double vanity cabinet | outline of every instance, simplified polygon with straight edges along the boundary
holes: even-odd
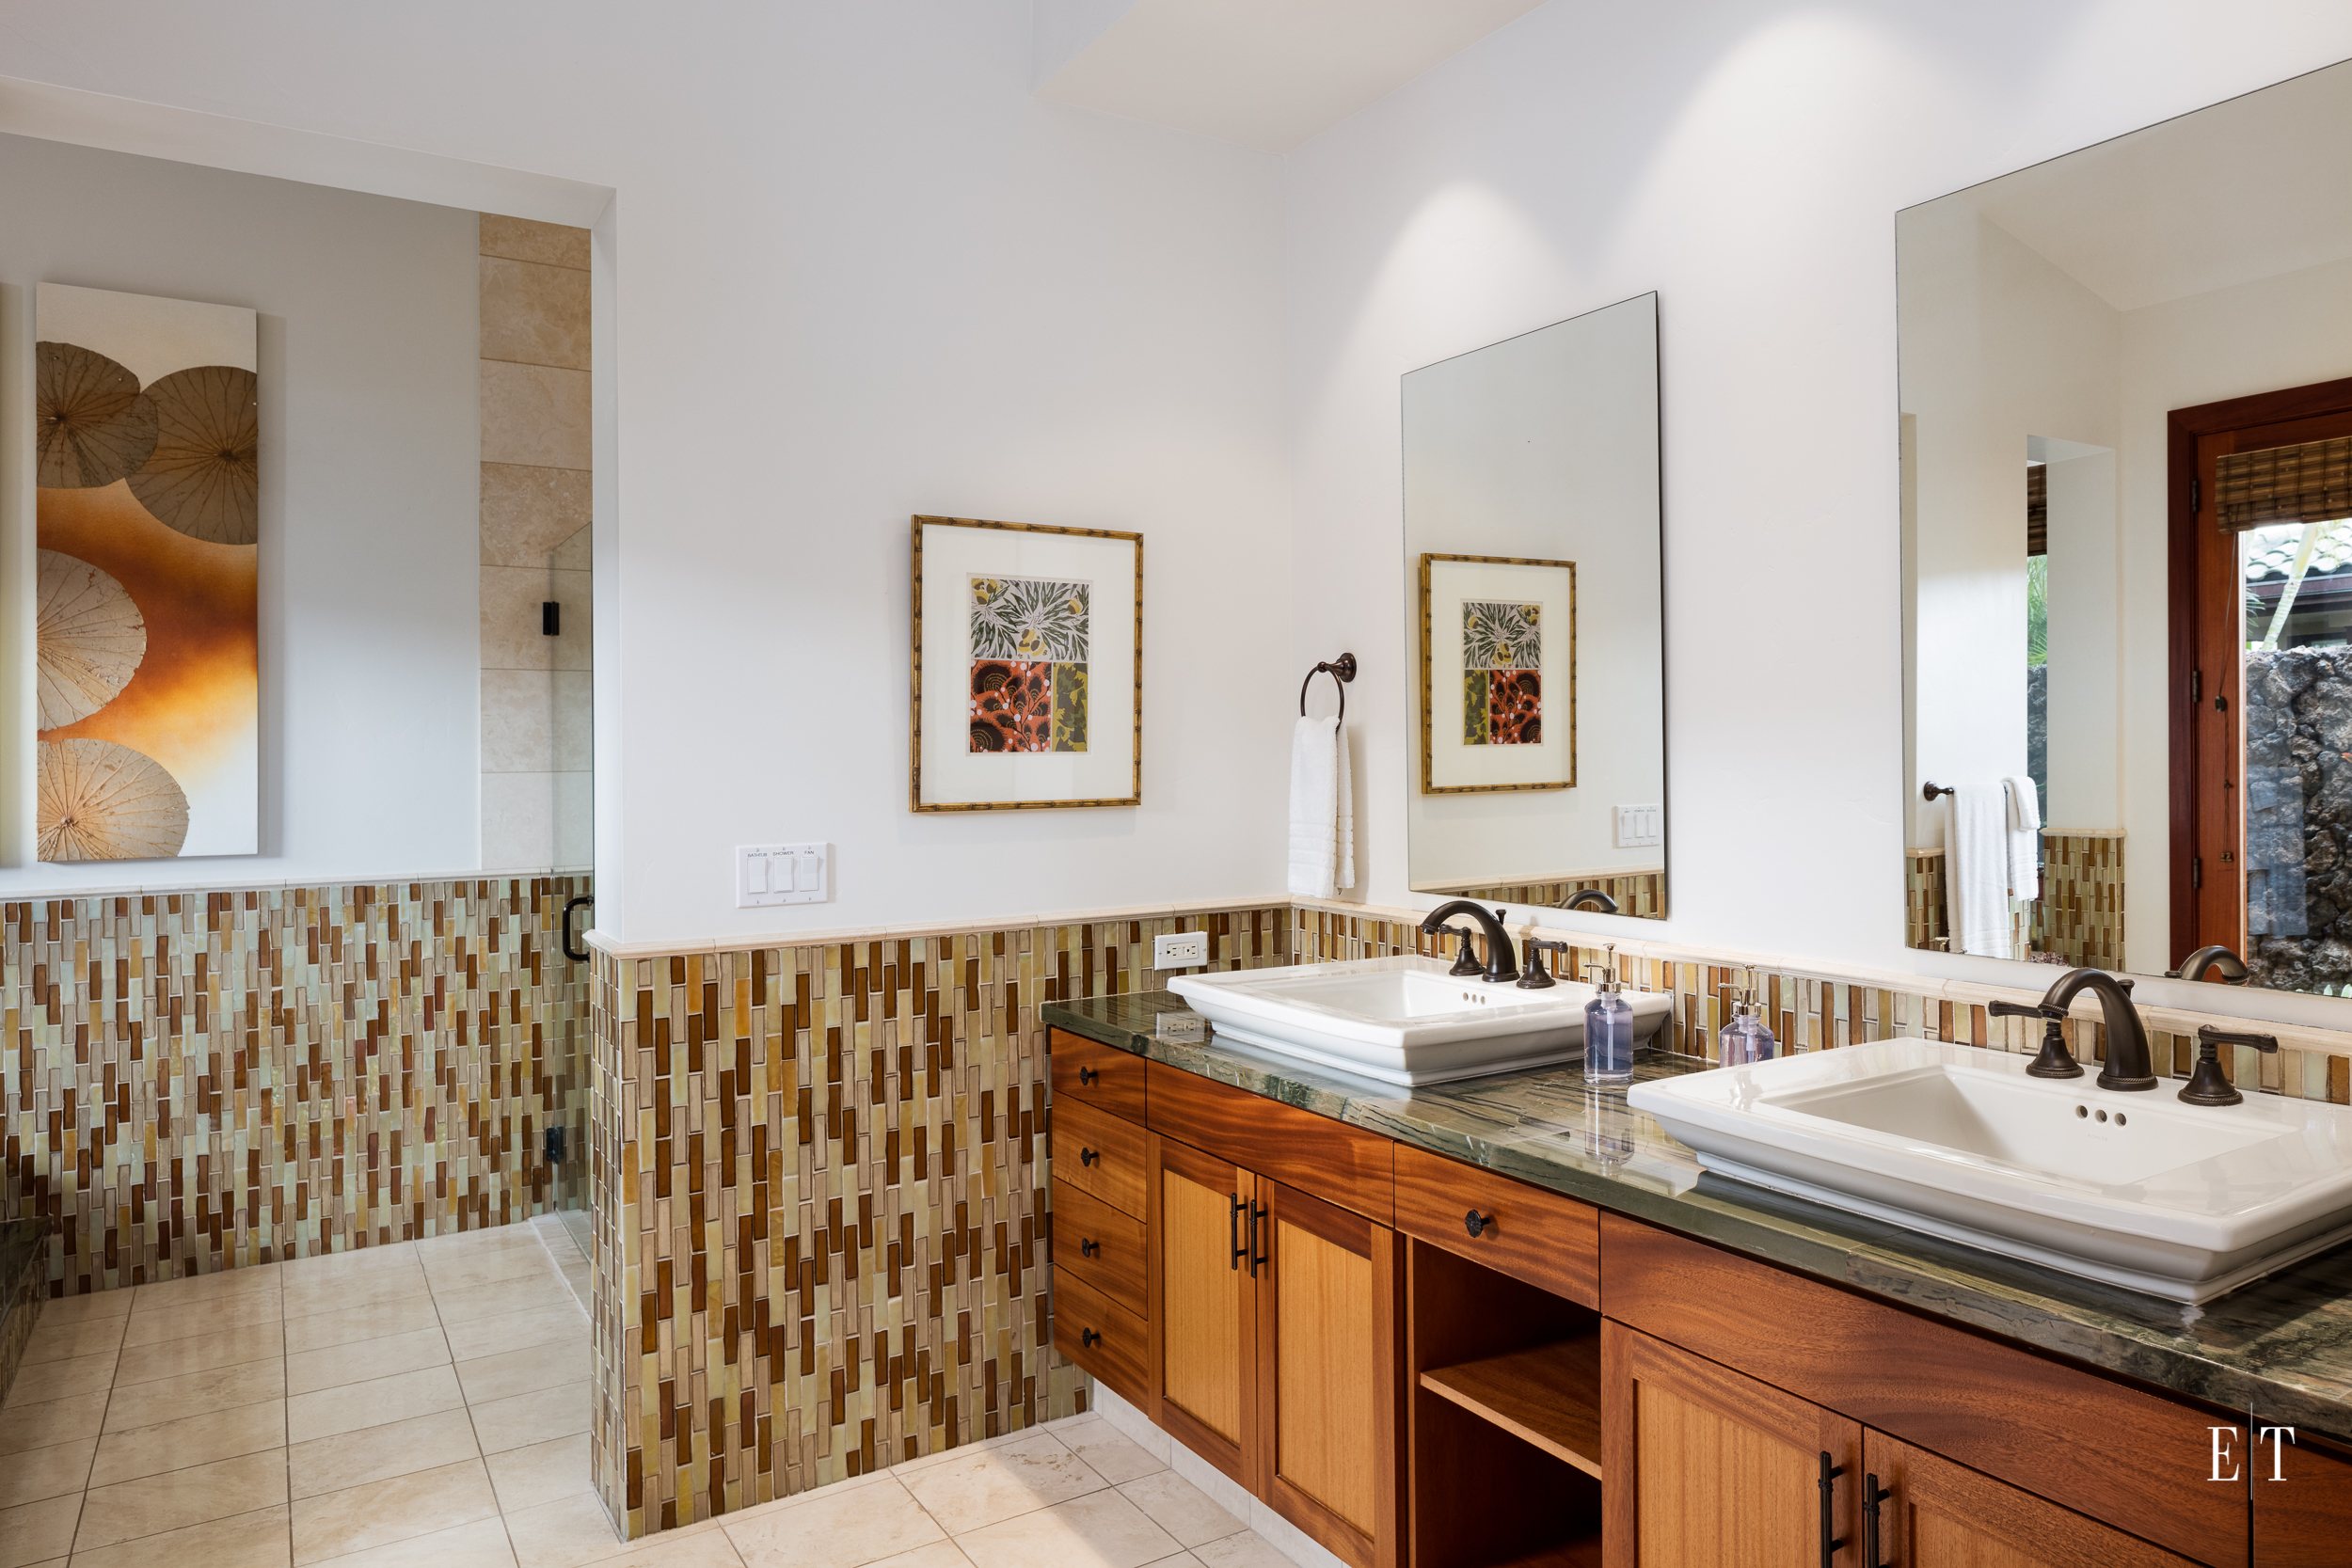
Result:
[[[1051,1029],[1054,1341],[1062,1354],[1353,1568],[1497,1568],[1501,1564],[1986,1568],[2183,1564],[2267,1568],[2352,1564],[2352,1465],[2311,1445],[2266,1442],[2235,1414],[2049,1356],[1193,1070],[1058,1027]]]

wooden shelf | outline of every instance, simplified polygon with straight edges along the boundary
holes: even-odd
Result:
[[[1497,1568],[1602,1568],[1602,1537],[1597,1532],[1579,1539],[1529,1553]]]
[[[1422,1372],[1422,1386],[1597,1480],[1600,1479],[1599,1337],[1596,1332],[1522,1351]],[[1549,1565],[1553,1559],[1545,1553],[1542,1563]]]

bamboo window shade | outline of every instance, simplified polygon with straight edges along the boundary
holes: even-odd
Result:
[[[2028,557],[2047,554],[2047,533],[2046,467],[2038,463],[2029,465],[2027,470],[2027,489],[2026,526]]]
[[[2242,531],[2267,524],[2319,521],[2352,516],[2352,437],[2341,437],[2224,455],[2217,458],[2216,483],[2219,526],[2224,532]]]

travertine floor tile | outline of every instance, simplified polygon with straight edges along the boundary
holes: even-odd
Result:
[[[330,1560],[333,1568],[515,1568],[515,1560],[503,1521],[494,1517],[420,1536]]]
[[[178,1375],[114,1389],[107,1410],[105,1431],[130,1431],[211,1412],[283,1397],[285,1370],[281,1359],[268,1359]]]
[[[434,1290],[436,1305],[445,1324],[482,1319],[516,1312],[560,1307],[579,1310],[570,1291],[550,1267],[533,1275],[469,1287]]]
[[[410,1266],[405,1268],[379,1270],[344,1278],[310,1280],[287,1287],[282,1299],[283,1312],[289,1319],[365,1306],[426,1299],[432,1293],[422,1270]]]
[[[109,1395],[103,1389],[50,1402],[12,1405],[0,1412],[0,1456],[99,1434]]]
[[[1247,1521],[1233,1516],[1193,1484],[1171,1470],[1164,1469],[1120,1485],[1119,1491],[1184,1546],[1189,1547],[1243,1532],[1248,1527]]]
[[[274,1291],[263,1294],[199,1301],[151,1309],[134,1309],[124,1338],[125,1348],[199,1335],[214,1334],[282,1321],[282,1299]]]
[[[621,1551],[619,1555],[599,1560],[598,1568],[740,1568],[742,1560],[722,1529],[703,1529],[680,1536],[677,1532],[661,1532]],[[960,1561],[956,1568],[969,1568]]]
[[[956,1542],[977,1568],[1137,1568],[1181,1551],[1179,1544],[1119,1492],[1106,1490],[1047,1509],[1027,1513],[959,1537]]]
[[[488,1457],[488,1469],[503,1511],[510,1513],[579,1494],[589,1494],[593,1485],[589,1433],[583,1433],[497,1453]]]
[[[445,1364],[364,1383],[292,1397],[287,1401],[289,1440],[297,1443],[459,1408],[464,1402],[453,1369]]]
[[[85,1498],[74,1546],[77,1553],[273,1507],[286,1502],[285,1457],[282,1450],[271,1450],[166,1472],[91,1490]]]
[[[505,1520],[519,1568],[565,1568],[612,1558],[628,1548],[617,1537],[599,1501],[583,1492],[552,1502],[507,1513]]]
[[[0,1509],[81,1492],[87,1486],[91,1461],[98,1445],[97,1438],[89,1437],[26,1450],[0,1463]]]
[[[345,1306],[289,1318],[285,1324],[285,1348],[290,1354],[371,1339],[387,1338],[438,1326],[440,1319],[428,1293],[391,1301],[357,1306]]]
[[[433,1533],[472,1521],[495,1518],[499,1512],[486,1472],[477,1459],[298,1500],[293,1508],[293,1548],[294,1564],[303,1565]]]
[[[201,1414],[147,1427],[109,1433],[101,1440],[88,1484],[96,1488],[147,1476],[285,1446],[284,1401],[274,1399]]]
[[[69,1321],[52,1321],[44,1311],[27,1342],[20,1367],[82,1357],[116,1351],[119,1347],[128,1315]]]
[[[1164,1463],[1105,1421],[1097,1418],[1064,1428],[1057,1424],[1052,1430],[1059,1441],[1115,1485],[1166,1469]]]
[[[972,1568],[970,1560],[951,1542],[935,1543],[882,1560],[867,1568]]]
[[[948,1462],[904,1476],[903,1483],[917,1501],[952,1536],[1103,1489],[1109,1484],[1049,1433],[1030,1433],[1020,1442],[998,1448],[967,1450]]]
[[[788,1501],[795,1505],[774,1512],[744,1513],[721,1523],[748,1568],[858,1568],[946,1538],[946,1533],[903,1487],[889,1480],[886,1472],[872,1484],[839,1490],[826,1488]],[[1136,1568],[1141,1559],[1120,1568]]]
[[[1253,1532],[1244,1532],[1195,1546],[1191,1554],[1206,1568],[1292,1568],[1291,1561],[1262,1537]]]
[[[569,1301],[555,1306],[483,1317],[452,1313],[441,1321],[455,1360],[463,1362],[551,1342],[590,1342],[591,1327],[580,1307]]]
[[[462,1408],[314,1439],[294,1445],[289,1453],[290,1496],[298,1500],[396,1477],[460,1463],[479,1456],[471,1423]],[[587,1462],[583,1453],[581,1474],[585,1478]]]
[[[545,1245],[533,1235],[527,1235],[516,1245],[443,1260],[428,1256],[424,1271],[437,1296],[516,1279],[550,1277],[555,1272],[553,1261]]]
[[[135,1288],[125,1287],[44,1300],[38,1324],[43,1327],[103,1318],[128,1317],[135,1293]]]
[[[278,1359],[284,1354],[283,1331],[279,1323],[272,1322],[228,1330],[131,1346],[121,1352],[114,1378],[118,1387],[254,1361]]]
[[[285,1568],[289,1560],[289,1510],[280,1505],[90,1551],[77,1551],[72,1559],[76,1568]]]
[[[21,1367],[9,1387],[5,1408],[13,1410],[21,1406],[46,1403],[108,1388],[112,1383],[118,1352],[104,1352]]]
[[[139,1286],[135,1289],[134,1316],[153,1311],[174,1309],[193,1304],[272,1298],[279,1291],[284,1265],[268,1264],[220,1270],[206,1274],[186,1275]]]
[[[589,1379],[593,1371],[590,1343],[585,1337],[575,1335],[566,1338],[456,1363],[459,1380],[469,1403],[476,1405]]]
[[[290,1397],[394,1376],[445,1364],[450,1358],[445,1337],[437,1325],[403,1334],[288,1354],[287,1361],[287,1389]]]
[[[0,1510],[0,1568],[19,1568],[70,1553],[83,1499],[78,1494],[55,1497]]]
[[[582,1382],[469,1406],[484,1453],[488,1454],[537,1444],[590,1430],[593,1394],[589,1383]]]

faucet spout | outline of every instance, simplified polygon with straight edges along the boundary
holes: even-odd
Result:
[[[2153,1070],[2145,1029],[2130,993],[2133,982],[2103,971],[2079,967],[2066,972],[2048,990],[2040,1007],[2045,1017],[2063,1020],[2074,1000],[2086,989],[2098,992],[2102,1006],[2107,1053],[2105,1066],[2095,1082],[2100,1088],[2122,1091],[2153,1090],[2158,1082]]]
[[[1437,933],[1453,915],[1467,914],[1475,920],[1485,934],[1486,959],[1482,978],[1488,983],[1518,980],[1519,974],[1514,942],[1501,922],[1501,911],[1492,911],[1468,899],[1452,899],[1430,911],[1419,927],[1423,933]]]

